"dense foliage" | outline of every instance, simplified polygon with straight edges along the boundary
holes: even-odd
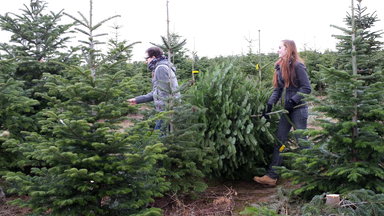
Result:
[[[16,64],[11,60],[9,61],[1,61],[0,64],[0,136],[0,171],[4,171],[8,169],[17,167],[18,160],[20,159],[19,152],[12,153],[6,150],[4,143],[7,139],[11,137],[15,138],[21,136],[20,131],[37,127],[29,116],[30,112],[34,112],[34,107],[38,105],[38,101],[31,99],[23,89],[23,83],[12,78],[12,73],[13,75],[16,69]]]
[[[260,116],[253,118],[252,115],[261,114],[265,107],[266,101],[270,93],[269,89],[261,88],[262,82],[256,79],[251,76],[247,76],[236,68],[229,65],[225,65],[203,75],[198,83],[192,87],[192,91],[191,104],[205,110],[203,114],[199,116],[200,122],[204,124],[204,137],[201,145],[208,147],[213,147],[215,150],[214,156],[218,166],[215,170],[215,175],[229,177],[233,178],[243,174],[248,175],[257,173],[257,168],[264,166],[268,160],[268,146],[273,142],[274,138],[270,130],[270,123]]]
[[[125,132],[118,130],[116,124],[128,110],[127,104],[123,102],[125,98],[123,79],[123,73],[100,76],[96,79],[92,77],[90,71],[75,67],[70,69],[65,72],[71,75],[71,81],[62,76],[45,74],[48,92],[43,95],[50,103],[50,108],[42,110],[40,114],[41,131],[25,133],[25,141],[11,140],[7,142],[8,149],[20,152],[30,160],[31,173],[9,172],[6,176],[7,181],[14,185],[12,191],[21,194],[29,194],[30,199],[24,204],[40,213],[49,211],[55,215],[119,215],[123,212],[135,213],[142,208],[156,196],[160,196],[167,186],[163,177],[165,170],[156,166],[158,160],[164,158],[163,145],[157,141],[158,135],[152,132],[144,122]]]

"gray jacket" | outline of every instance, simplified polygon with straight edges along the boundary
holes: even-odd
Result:
[[[168,101],[180,97],[178,82],[175,73],[175,67],[165,59],[156,63],[155,69],[152,72],[152,91],[147,94],[136,97],[136,103],[143,103],[147,102],[154,101],[155,106],[157,111],[163,111]]]
[[[296,104],[300,104],[305,103],[302,101],[303,97],[303,96],[298,94],[299,92],[305,94],[310,94],[311,90],[310,82],[308,77],[307,70],[304,64],[299,62],[296,62],[294,66],[296,75],[296,78],[294,82],[295,85],[290,85],[286,90],[284,101],[285,104],[289,99],[292,99]],[[273,90],[273,92],[268,101],[268,104],[272,105],[277,103],[278,101],[281,97],[285,87],[285,83],[281,73],[279,65],[277,65],[276,68],[276,72],[278,76],[278,87]]]

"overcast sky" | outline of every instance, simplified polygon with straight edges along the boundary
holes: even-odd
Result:
[[[276,52],[280,41],[284,39],[290,39],[295,41],[299,50],[308,49],[315,49],[321,51],[328,49],[334,50],[336,41],[331,35],[341,33],[337,29],[331,28],[330,24],[345,26],[343,20],[350,9],[351,0],[238,0],[169,0],[170,24],[170,30],[187,39],[187,48],[191,51],[195,50],[200,57],[205,56],[211,57],[243,54],[248,52],[249,40],[253,40],[252,48],[255,53],[259,50],[259,29],[260,31],[261,53]],[[94,24],[106,18],[117,14],[122,16],[106,23],[98,33],[109,33],[109,36],[100,39],[106,41],[114,35],[112,25],[121,25],[120,40],[126,40],[130,42],[141,41],[142,43],[135,46],[133,50],[134,60],[143,60],[145,48],[151,46],[150,42],[161,43],[161,37],[166,35],[166,0],[93,0],[94,18]],[[89,0],[48,0],[48,11],[57,12],[62,9],[79,18],[78,11],[89,17]],[[363,0],[362,5],[367,7],[369,12],[376,12],[381,21],[376,24],[376,29],[384,29],[384,0]],[[23,8],[23,4],[29,5],[30,0],[7,0],[0,8],[0,14],[4,15],[7,12],[20,13],[19,9]],[[6,43],[9,39],[9,35],[0,31],[0,41]],[[73,39],[74,43],[80,38]]]

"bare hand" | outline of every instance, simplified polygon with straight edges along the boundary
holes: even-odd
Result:
[[[131,105],[133,105],[137,104],[136,99],[134,98],[130,98],[132,99],[128,99],[128,103]]]

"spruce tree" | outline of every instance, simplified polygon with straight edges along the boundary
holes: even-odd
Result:
[[[376,65],[363,63],[358,59],[367,57],[366,50],[372,50],[372,56],[376,47],[368,49],[373,43],[370,37],[358,37],[363,32],[369,35],[369,29],[359,29],[359,25],[351,25],[352,29],[344,29],[345,38],[354,39],[350,44],[350,48],[339,50],[345,56],[349,55],[349,70],[321,67],[327,87],[327,94],[324,100],[316,100],[314,110],[326,115],[326,119],[320,119],[322,129],[309,132],[308,134],[313,137],[316,144],[313,148],[304,150],[297,154],[293,153],[286,153],[291,159],[292,170],[283,169],[283,176],[305,184],[295,192],[310,195],[323,192],[340,193],[362,188],[384,193],[384,144],[384,90],[383,86],[384,78],[384,70],[377,70]],[[362,22],[359,18],[364,18],[357,12],[356,23]],[[353,34],[359,35],[355,38]]]

